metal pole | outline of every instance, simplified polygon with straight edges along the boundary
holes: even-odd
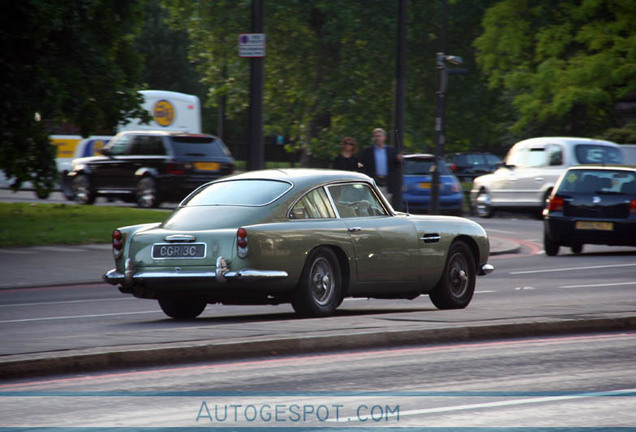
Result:
[[[443,0],[442,5],[442,20],[439,50],[436,61],[437,75],[437,91],[436,100],[437,104],[435,124],[435,161],[432,174],[431,197],[431,214],[439,214],[439,198],[440,172],[445,141],[444,129],[445,117],[445,97],[447,77],[447,73],[445,65],[446,37],[447,31],[447,0]]]
[[[399,0],[398,15],[397,51],[396,72],[396,101],[395,124],[395,129],[404,135],[405,131],[405,104],[406,82],[406,34],[407,0]],[[396,193],[394,194],[392,206],[398,211],[402,209],[403,177],[401,173],[395,189]],[[396,134],[396,145],[401,153],[403,149],[397,141],[398,136]]]
[[[263,123],[263,99],[264,77],[264,58],[260,57],[251,58],[250,71],[251,78],[250,89],[250,122],[249,120],[250,149],[248,169],[253,170],[264,169],[264,146]],[[264,33],[264,0],[252,0],[252,29],[253,33]]]

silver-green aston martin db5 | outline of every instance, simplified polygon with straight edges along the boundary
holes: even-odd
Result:
[[[345,297],[390,298],[414,298],[426,293],[439,309],[465,308],[472,299],[477,275],[489,274],[494,268],[488,264],[489,242],[486,232],[479,224],[463,218],[442,216],[417,216],[395,212],[371,179],[363,174],[343,171],[296,169],[248,172],[224,178],[202,186],[190,194],[164,222],[124,227],[113,231],[112,246],[116,267],[103,276],[104,280],[120,287],[120,291],[140,298],[157,299],[161,308],[168,316],[179,319],[194,318],[201,314],[208,303],[239,304],[277,304],[290,302],[299,315],[309,317],[325,316],[333,313]]]

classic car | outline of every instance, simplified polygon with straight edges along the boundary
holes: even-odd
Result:
[[[364,174],[334,170],[286,169],[248,172],[226,177],[202,186],[190,194],[164,222],[124,227],[113,231],[112,246],[116,267],[105,274],[103,280],[120,287],[121,292],[141,298],[156,299],[166,315],[178,319],[194,318],[201,314],[208,303],[237,304],[277,304],[290,302],[298,315],[307,317],[332,315],[345,297],[390,298],[414,298],[427,293],[435,306],[442,309],[466,308],[473,295],[477,276],[489,273],[494,269],[487,261],[489,254],[489,239],[481,225],[467,219],[445,216],[417,216],[395,212],[372,180]]]
[[[556,256],[561,246],[568,246],[574,254],[582,253],[584,244],[636,246],[636,166],[582,165],[568,169],[560,178],[543,212],[544,218],[544,248],[547,256]]]

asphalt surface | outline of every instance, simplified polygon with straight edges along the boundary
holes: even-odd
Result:
[[[391,325],[371,325],[364,316],[351,328],[343,328],[329,318],[315,321],[322,331],[304,332],[298,329],[274,332],[270,335],[240,337],[228,331],[223,337],[207,338],[190,341],[170,342],[100,346],[98,341],[90,348],[61,347],[56,351],[34,349],[32,353],[0,355],[0,378],[13,378],[40,374],[77,373],[82,371],[165,364],[325,351],[345,350],[447,342],[570,333],[583,333],[599,331],[622,331],[636,328],[636,311],[604,310],[593,304],[586,308],[555,308],[541,316],[525,316],[512,310],[490,311],[487,317],[467,309],[459,321],[447,315],[454,311],[440,311],[432,321],[429,317],[397,319]],[[113,265],[110,245],[84,245],[80,246],[46,246],[22,248],[0,248],[0,261],[2,268],[1,290],[91,284],[102,284],[101,275]],[[515,254],[521,251],[522,245],[515,242],[491,236],[491,255]]]

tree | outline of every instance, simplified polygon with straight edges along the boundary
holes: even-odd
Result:
[[[617,100],[636,90],[636,28],[633,24],[636,19],[636,10],[631,0],[568,0],[550,1],[528,0],[503,0],[487,10],[483,22],[484,32],[475,42],[479,64],[488,75],[490,86],[508,92],[519,115],[513,130],[531,135],[548,134],[595,135],[614,124],[614,106]]]
[[[0,105],[4,114],[1,118],[0,167],[8,177],[16,177],[15,190],[25,181],[31,181],[43,196],[53,187],[56,172],[55,165],[55,151],[48,138],[50,127],[66,123],[73,123],[84,136],[100,131],[112,132],[118,123],[131,116],[147,119],[147,114],[141,108],[142,99],[138,94],[140,59],[133,47],[134,36],[140,27],[143,16],[143,1],[115,0],[26,0],[13,2],[4,2],[0,22],[0,36],[3,42],[3,49],[1,53],[4,78],[0,83]]]

